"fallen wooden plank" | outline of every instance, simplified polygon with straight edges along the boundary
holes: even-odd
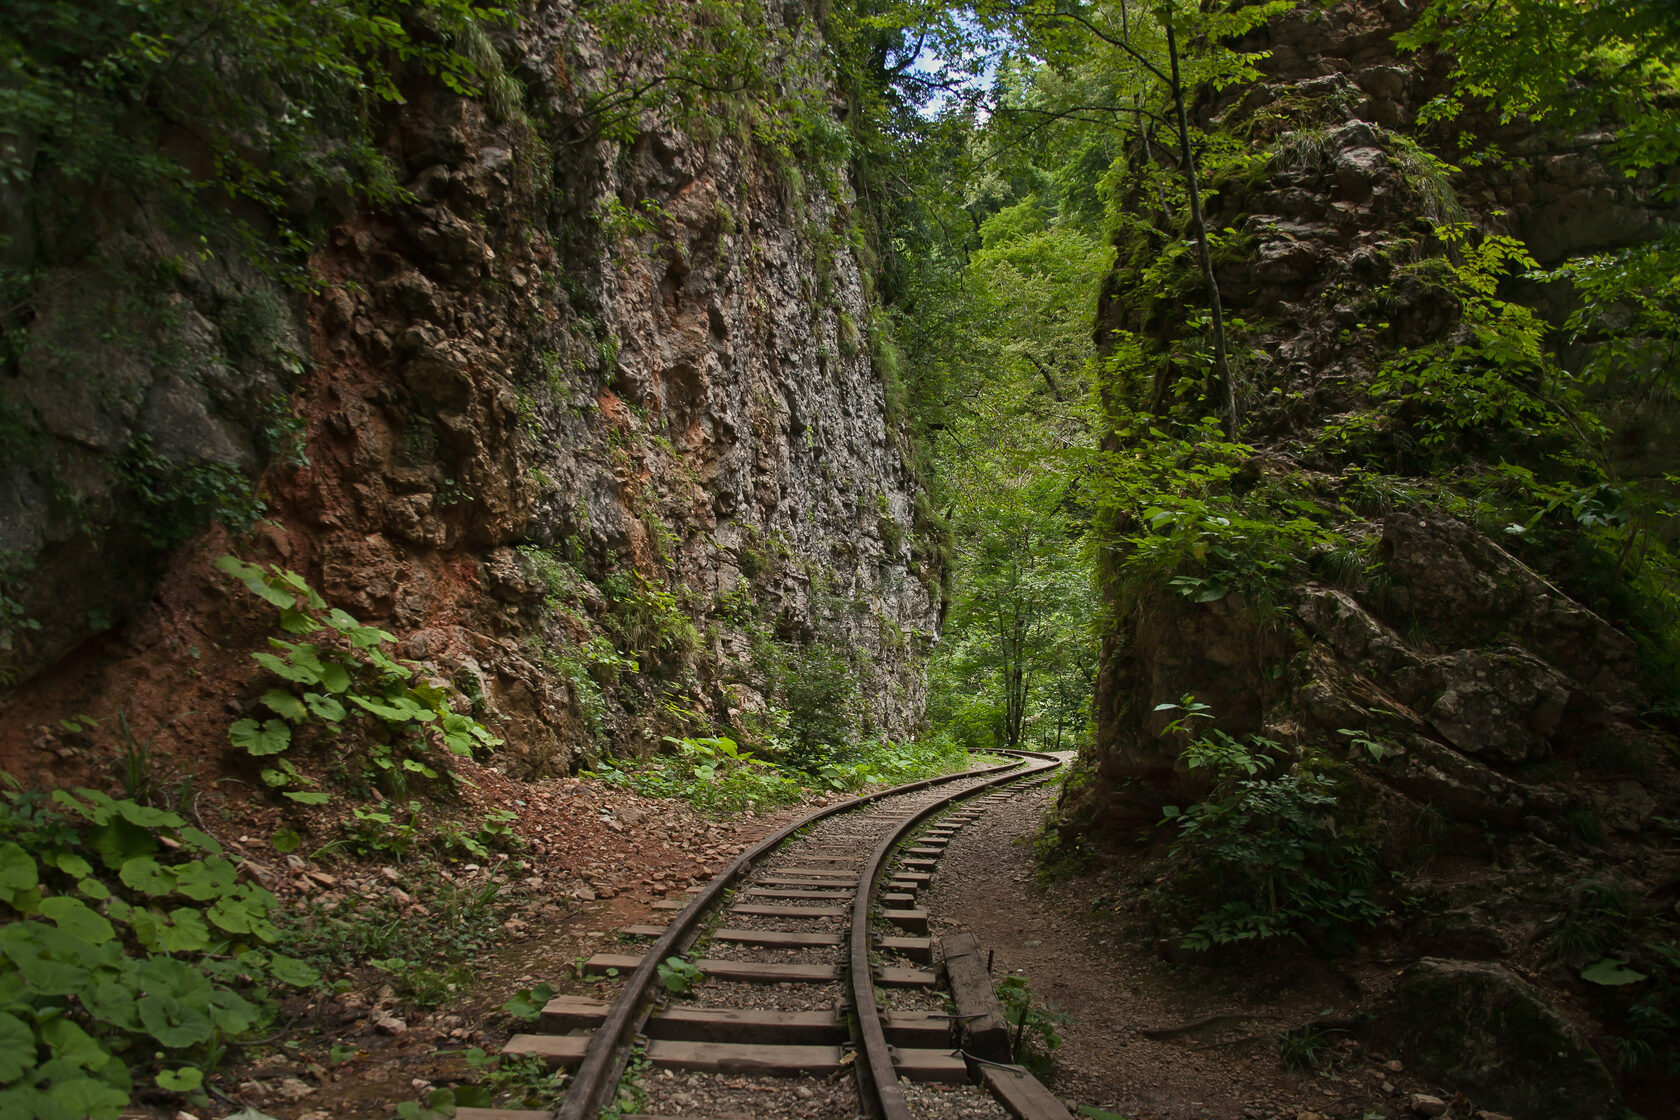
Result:
[[[926,845],[914,847],[907,850],[909,854],[917,856],[923,856],[938,857],[942,855],[944,851],[945,845],[941,843],[937,845]]]
[[[918,871],[929,871],[935,867],[939,861],[935,858],[905,858],[900,861],[900,866],[906,869]]]
[[[838,868],[830,869],[794,867],[796,868],[777,868],[775,874],[851,881],[855,882],[859,876],[857,872]]]
[[[923,884],[912,880],[905,880],[895,879],[890,881],[887,885],[891,890],[898,892],[912,892],[920,890]]]
[[[901,904],[907,906],[914,903],[916,897],[911,893],[885,893],[880,896],[880,901],[885,904]]]
[[[754,885],[811,888],[831,888],[836,889],[856,885],[857,875],[851,875],[841,878],[805,878],[783,875],[767,875],[753,880]]]
[[[986,967],[986,959],[973,933],[960,932],[941,939],[946,972],[957,1013],[962,1048],[969,1053],[992,1062],[1008,1062],[1012,1059],[1008,1024]]]
[[[856,891],[825,891],[817,890],[805,891],[771,888],[751,888],[741,892],[741,896],[760,898],[791,900],[803,899],[824,900],[843,900],[852,898]]]
[[[1072,1116],[1057,1098],[1035,1078],[1023,1071],[981,1065],[982,1083],[991,1094],[1015,1120],[1073,1120]]]

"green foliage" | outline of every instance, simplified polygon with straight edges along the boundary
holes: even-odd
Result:
[[[389,651],[395,636],[328,605],[297,573],[223,556],[214,565],[280,611],[280,627],[286,634],[311,640],[268,639],[276,653],[254,653],[251,659],[283,683],[264,692],[260,703],[278,718],[244,718],[229,727],[229,741],[251,756],[271,761],[260,771],[263,782],[293,801],[317,805],[330,799],[319,787],[286,753],[304,736],[360,747],[364,769],[362,776],[399,795],[414,781],[434,781],[451,772],[439,759],[439,752],[465,757],[500,744],[478,720],[457,710],[457,695],[452,688],[416,679],[412,664],[397,660]]]
[[[555,996],[555,990],[551,984],[543,983],[528,989],[521,990],[503,1004],[503,1010],[515,1018],[528,1023],[537,1022],[544,1007]]]
[[[1345,1033],[1331,1028],[1309,1026],[1283,1032],[1278,1039],[1279,1051],[1284,1067],[1305,1074],[1323,1075],[1331,1072],[1335,1064],[1335,1040],[1332,1035]]]
[[[1128,450],[1102,456],[1098,503],[1106,527],[1107,574],[1123,602],[1168,588],[1194,602],[1209,602],[1235,594],[1263,616],[1280,610],[1282,593],[1313,553],[1344,547],[1323,505],[1291,492],[1286,479],[1274,483],[1253,477],[1258,466],[1255,448],[1219,438],[1216,425],[1206,418],[1182,437],[1154,427]],[[1127,431],[1137,419],[1120,412],[1118,430]]]
[[[48,0],[21,0],[9,6],[0,41],[9,81],[0,90],[0,114],[13,141],[0,146],[0,180],[31,185],[42,218],[79,216],[91,197],[133,200],[197,242],[208,227],[270,267],[297,267],[306,233],[289,223],[292,191],[351,190],[377,202],[401,197],[373,135],[380,104],[402,101],[399,85],[413,72],[430,72],[454,90],[471,93],[488,68],[461,53],[462,37],[479,23],[503,16],[501,10],[469,0],[425,0],[410,4],[363,0],[325,6],[300,0],[160,0],[87,10]],[[56,263],[70,264],[87,245],[71,237],[55,248]],[[238,217],[228,198],[254,208],[263,218]],[[29,289],[32,278],[13,276],[7,283]],[[22,294],[13,287],[8,306]]]
[[[657,974],[660,985],[668,994],[680,996],[689,994],[695,984],[701,980],[704,974],[699,967],[679,957],[671,956],[657,966]]]
[[[644,796],[681,798],[703,811],[722,813],[796,803],[802,792],[797,782],[770,763],[740,749],[734,741],[726,737],[691,739],[667,737],[665,741],[675,747],[675,756],[663,756],[636,770],[623,769],[606,759],[594,773],[603,780],[635,789]]]
[[[281,937],[272,920],[277,901],[266,889],[240,882],[218,843],[174,814],[84,788],[51,795],[9,791],[0,801],[0,1042],[0,1111],[9,1116],[70,1116],[114,1120],[148,1078],[165,1091],[195,1092],[230,1042],[272,1017],[271,984],[309,987],[319,980],[314,967],[271,948]]]
[[[1042,1077],[1049,1073],[1054,1053],[1060,1046],[1062,1041],[1057,1028],[1072,1023],[1074,1019],[1047,1001],[1035,1001],[1029,982],[1024,976],[1013,975],[1004,978],[994,986],[995,993],[1013,1030],[1013,1050],[1015,1060],[1033,1070]]]
[[[1198,949],[1277,937],[1314,938],[1332,944],[1349,942],[1354,930],[1387,915],[1375,892],[1377,869],[1373,845],[1346,822],[1338,822],[1336,781],[1301,760],[1277,776],[1261,776],[1281,765],[1280,744],[1254,735],[1242,742],[1213,728],[1207,707],[1187,697],[1180,706],[1186,715],[1168,725],[1167,732],[1187,739],[1180,759],[1187,768],[1209,770],[1214,786],[1204,799],[1187,807],[1164,806],[1162,823],[1175,828],[1168,871],[1157,891],[1172,911],[1185,921],[1184,948]]]

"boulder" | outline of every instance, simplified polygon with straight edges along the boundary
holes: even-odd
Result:
[[[1404,971],[1388,1005],[1377,1016],[1375,1031],[1400,1052],[1409,1067],[1421,1076],[1470,1098],[1473,1104],[1533,1120],[1595,1120],[1615,1114],[1619,1098],[1610,1073],[1582,1034],[1550,1007],[1541,994],[1503,965],[1425,957]]]

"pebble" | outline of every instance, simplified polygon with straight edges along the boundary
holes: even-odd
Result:
[[[1413,1113],[1419,1116],[1430,1118],[1440,1116],[1446,1112],[1447,1105],[1441,1098],[1426,1094],[1413,1093],[1408,1100],[1408,1106]]]

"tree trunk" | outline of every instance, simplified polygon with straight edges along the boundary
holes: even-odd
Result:
[[[1239,429],[1233,381],[1229,366],[1222,302],[1212,263],[1201,203],[1196,165],[1189,138],[1185,101],[1174,29],[1170,9],[1163,9],[1162,18],[1165,28],[1171,71],[1171,91],[1175,105],[1177,128],[1191,211],[1192,229],[1197,243],[1201,268],[1208,292],[1214,350],[1214,373],[1221,399],[1218,403],[1222,424],[1227,437],[1234,440]]]

